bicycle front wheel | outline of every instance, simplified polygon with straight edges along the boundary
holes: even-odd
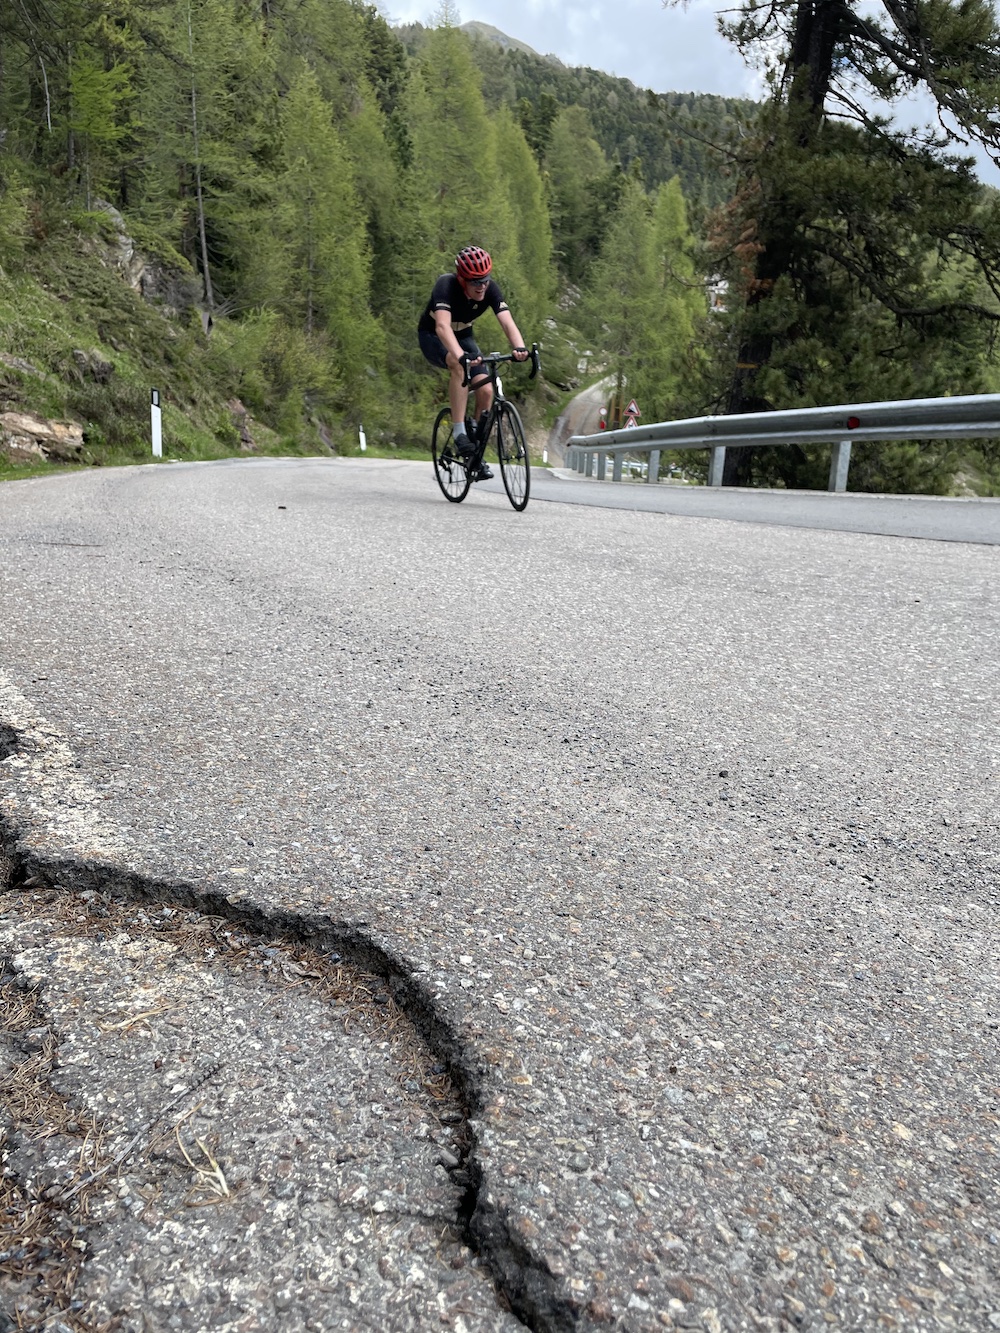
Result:
[[[528,503],[530,487],[530,467],[527,447],[523,427],[517,410],[510,402],[500,402],[496,430],[496,444],[503,483],[511,504],[516,511],[523,511]]]
[[[458,455],[453,436],[450,408],[446,407],[441,409],[434,424],[432,440],[432,454],[435,474],[442,493],[451,502],[460,504],[469,491],[471,480]]]

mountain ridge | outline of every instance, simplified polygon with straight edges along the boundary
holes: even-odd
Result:
[[[505,50],[513,48],[540,59],[561,67],[567,68],[564,62],[552,53],[541,53],[526,43],[510,36],[494,26],[483,22],[474,20],[460,24],[460,29],[472,37],[495,43]]]

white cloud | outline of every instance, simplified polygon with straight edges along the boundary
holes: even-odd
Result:
[[[491,24],[543,54],[554,54],[568,66],[584,65],[633,80],[636,85],[659,91],[701,91],[733,96],[753,96],[754,79],[732,47],[716,33],[716,6],[709,0],[696,0],[684,7],[663,8],[658,0],[621,0],[581,3],[577,0],[507,0],[501,11],[485,0],[459,0],[461,21],[476,20]],[[384,6],[391,21],[431,23],[435,6],[426,0],[391,0]]]

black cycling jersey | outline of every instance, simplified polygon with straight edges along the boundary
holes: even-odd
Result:
[[[451,312],[453,330],[458,334],[471,328],[472,322],[488,308],[498,314],[509,309],[497,283],[491,278],[481,300],[473,300],[465,294],[457,277],[454,273],[442,275],[435,284],[428,304],[421,316],[418,326],[420,332],[437,332],[433,313],[438,310],[447,310]]]

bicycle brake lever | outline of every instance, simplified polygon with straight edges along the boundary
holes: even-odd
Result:
[[[538,347],[538,343],[532,343],[531,354],[532,370],[529,379],[534,379],[539,372],[540,368],[540,360]]]

